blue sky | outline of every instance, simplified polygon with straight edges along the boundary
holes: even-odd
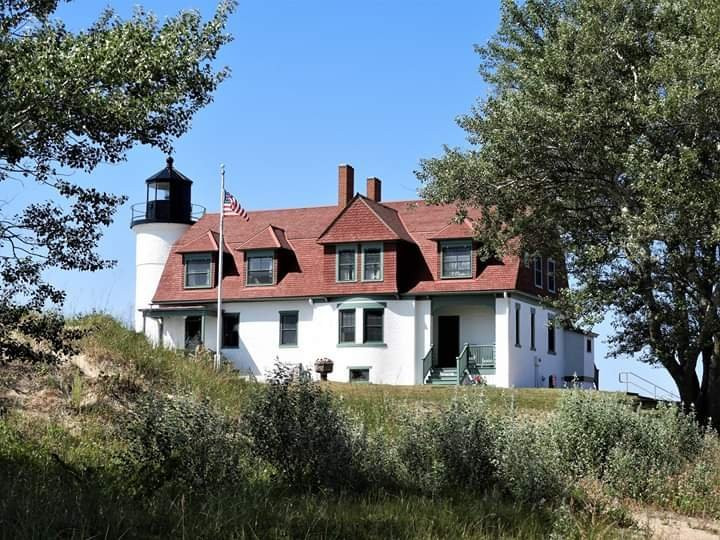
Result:
[[[383,199],[392,200],[415,198],[419,184],[414,174],[421,158],[441,154],[443,144],[465,146],[464,132],[453,121],[487,91],[477,72],[478,60],[472,45],[486,41],[498,26],[499,2],[494,0],[445,2],[426,0],[344,2],[330,1],[266,1],[241,1],[228,29],[236,39],[220,53],[219,64],[230,66],[233,75],[218,90],[214,102],[196,116],[189,132],[176,143],[175,166],[193,180],[193,202],[217,211],[219,164],[225,163],[228,188],[249,209],[258,209],[335,204],[337,165],[342,162],[355,166],[357,188],[363,189],[365,176],[379,176],[383,181]],[[51,273],[53,281],[67,290],[66,312],[79,313],[99,308],[130,321],[134,294],[134,237],[129,228],[130,204],[144,201],[144,179],[163,167],[165,156],[158,150],[140,147],[130,152],[125,163],[98,167],[91,176],[76,172],[71,180],[130,197],[101,242],[101,253],[119,262],[114,269],[96,273]],[[162,19],[184,9],[198,9],[205,17],[213,14],[214,2],[199,0],[130,2],[120,1],[76,0],[60,8],[58,14],[73,30],[88,26],[106,5],[126,17],[138,2]],[[607,322],[595,329],[601,335],[596,354],[603,389],[617,389],[617,371],[631,369],[670,389],[675,387],[666,372],[629,360],[605,359],[606,346],[602,343],[611,328]],[[17,206],[47,194],[28,183],[5,186]]]

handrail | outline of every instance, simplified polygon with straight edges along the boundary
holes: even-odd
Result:
[[[658,398],[658,390],[665,394],[665,398],[670,397],[676,401],[680,401],[680,397],[674,393],[661,387],[650,381],[632,372],[620,372],[618,376],[619,383],[626,385],[626,393],[629,393],[629,387],[632,386],[641,390],[652,393],[654,399],[664,399],[662,397]],[[651,386],[653,390],[649,390],[642,385],[630,380],[631,376]]]
[[[430,377],[430,373],[432,369],[433,353],[434,346],[432,343],[428,351],[423,359],[423,375],[424,373],[423,383],[426,383],[429,377]]]
[[[458,357],[456,358],[457,370],[456,376],[457,384],[460,385],[464,377],[468,367],[468,362],[470,354],[470,345],[466,342],[462,351]]]
[[[170,216],[156,215],[148,216],[148,202],[142,202],[140,203],[136,203],[131,206],[131,226],[137,222],[141,222],[147,219],[153,219],[159,221],[163,221],[164,218],[170,218]],[[206,209],[205,207],[197,204],[191,204],[190,220],[197,221],[204,216]],[[149,201],[153,203],[157,201]]]

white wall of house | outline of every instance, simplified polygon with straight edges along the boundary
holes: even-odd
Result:
[[[135,234],[136,247],[135,260],[136,267],[135,284],[135,330],[140,333],[144,329],[147,336],[156,344],[160,325],[157,320],[146,318],[143,322],[143,315],[139,310],[149,308],[161,276],[171,248],[174,244],[191,225],[186,224],[168,223],[146,223],[134,225],[132,229]]]
[[[432,302],[429,300],[415,300],[415,351],[414,355],[415,361],[415,371],[414,384],[423,384],[425,375],[423,363],[424,358],[429,351],[434,342],[433,339]]]

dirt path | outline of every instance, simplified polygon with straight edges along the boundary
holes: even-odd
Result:
[[[636,513],[634,517],[641,527],[645,527],[650,531],[652,540],[716,540],[720,538],[720,523],[712,520],[688,517],[668,512],[647,511]]]

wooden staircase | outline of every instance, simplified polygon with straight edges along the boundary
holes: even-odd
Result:
[[[430,370],[430,374],[427,380],[427,384],[442,386],[449,386],[457,384],[457,367],[434,367]]]

